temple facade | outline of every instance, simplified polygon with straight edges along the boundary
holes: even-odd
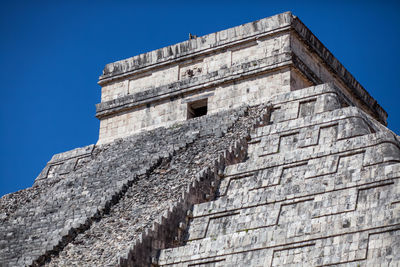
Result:
[[[378,103],[296,16],[288,12],[200,37],[191,35],[187,41],[106,65],[98,82],[101,87],[101,102],[96,105],[96,115],[100,122],[99,140],[95,144],[54,155],[35,180],[32,187],[5,196],[0,199],[0,266],[236,266],[400,266],[400,137],[387,128],[387,114]]]

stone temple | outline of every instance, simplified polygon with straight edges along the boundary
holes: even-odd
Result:
[[[0,201],[0,266],[315,266],[400,266],[400,138],[386,127],[387,113],[297,17],[288,12],[200,37],[192,36],[187,41],[106,65],[99,81],[102,102],[96,105],[96,115],[100,122],[99,141],[95,144],[54,155],[36,179],[32,187],[4,196]]]

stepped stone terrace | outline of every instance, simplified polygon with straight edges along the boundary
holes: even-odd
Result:
[[[387,113],[296,16],[288,12],[200,37],[193,36],[184,42],[106,65],[99,81],[101,88],[101,103],[96,105],[96,115],[101,122],[98,143],[54,155],[35,180],[32,187],[5,196],[0,199],[0,266],[246,266],[400,266],[400,138],[386,127]]]

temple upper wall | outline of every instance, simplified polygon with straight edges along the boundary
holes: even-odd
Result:
[[[100,120],[100,128],[99,143],[104,143],[142,131],[163,126],[167,127],[179,122],[199,116],[233,108],[243,105],[254,105],[266,102],[275,95],[329,82],[339,88],[350,104],[359,107],[383,124],[386,124],[387,114],[368,93],[297,17],[288,12],[222,31],[191,39],[187,41],[106,65],[99,82],[102,87],[101,103],[96,105],[96,115]]]

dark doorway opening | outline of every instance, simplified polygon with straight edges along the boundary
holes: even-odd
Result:
[[[207,98],[205,99],[204,99],[193,102],[187,104],[187,119],[195,118],[198,117],[203,116],[207,114],[207,106],[208,102]]]

